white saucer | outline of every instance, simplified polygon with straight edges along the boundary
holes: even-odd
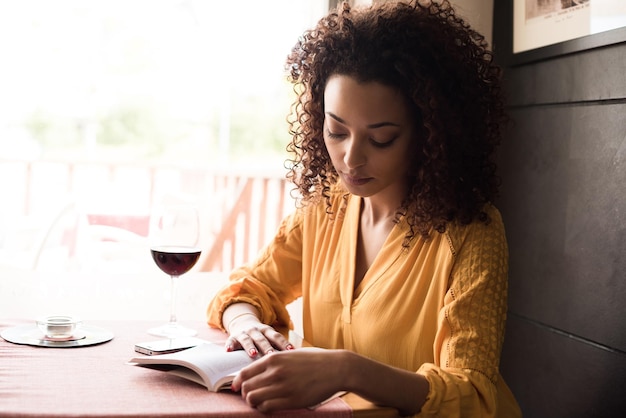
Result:
[[[80,340],[86,338],[86,334],[81,330],[80,330],[71,336],[59,337],[45,336],[41,339],[43,340],[55,342],[70,341]]]
[[[83,325],[75,336],[63,339],[52,339],[44,336],[36,324],[27,324],[4,329],[0,332],[0,336],[7,341],[12,343],[19,344],[43,347],[60,348],[82,347],[99,344],[110,341],[114,337],[113,333],[103,328],[86,325]]]

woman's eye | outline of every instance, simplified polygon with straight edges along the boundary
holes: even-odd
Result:
[[[397,135],[385,141],[379,141],[375,139],[370,137],[369,140],[372,145],[377,148],[385,148],[390,146],[394,143],[397,138]],[[341,140],[347,137],[349,134],[338,131],[333,132],[326,128],[325,135],[330,139],[337,140]]]
[[[347,135],[338,132],[336,133],[329,130],[328,131],[327,129],[326,134],[330,139],[341,139],[345,137]]]
[[[377,147],[378,148],[385,148],[390,146],[394,143],[397,138],[398,137],[394,137],[384,142],[380,141],[378,141],[372,138],[370,140],[373,146]]]

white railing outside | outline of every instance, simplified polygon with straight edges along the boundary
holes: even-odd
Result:
[[[284,173],[220,171],[197,167],[81,162],[0,160],[0,182],[4,197],[0,210],[0,266],[7,263],[19,268],[45,270],[124,270],[145,268],[139,257],[147,258],[144,241],[147,234],[148,219],[151,206],[164,200],[183,200],[193,202],[200,206],[202,214],[201,246],[205,250],[197,268],[220,272],[227,271],[253,257],[273,236],[281,219],[294,208],[290,184],[284,179]]]

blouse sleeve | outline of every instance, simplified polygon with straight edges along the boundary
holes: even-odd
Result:
[[[435,362],[422,365],[418,371],[426,377],[430,384],[430,391],[420,416],[473,417],[497,417],[499,361],[504,335],[507,305],[508,250],[503,225],[498,212],[494,209],[490,214],[491,222],[487,225],[476,222],[466,227],[453,227],[449,232],[450,246],[455,259],[449,280],[449,287],[444,299],[444,305],[439,314],[437,335],[434,344]]]
[[[207,310],[207,321],[210,326],[224,330],[222,323],[222,316],[225,309],[233,303],[244,302],[250,303],[258,309],[261,315],[260,321],[278,327],[292,327],[290,318],[285,306],[301,295],[302,260],[302,214],[299,210],[283,219],[275,238],[263,249],[256,261],[234,270],[229,277],[229,283],[219,291],[210,303]]]

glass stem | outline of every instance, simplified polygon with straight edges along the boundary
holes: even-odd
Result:
[[[170,321],[169,319],[170,324],[176,324],[177,322],[176,310],[177,294],[177,282],[178,284],[177,276],[171,275],[171,290],[170,313]]]

